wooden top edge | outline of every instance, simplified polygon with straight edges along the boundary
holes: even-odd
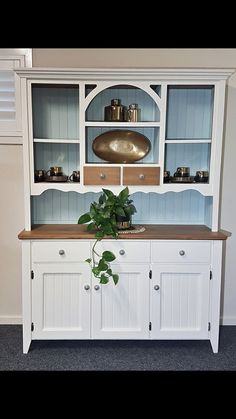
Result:
[[[134,239],[153,240],[226,240],[232,233],[222,230],[213,233],[209,228],[203,225],[168,225],[146,224],[142,224],[145,228],[145,232],[136,233],[120,234],[118,238],[124,240],[129,239],[136,240]],[[17,237],[21,240],[60,239],[94,239],[94,232],[88,232],[86,229],[86,225],[70,224],[44,224],[40,225],[34,225],[31,231],[22,230]],[[105,239],[112,239],[109,235]]]

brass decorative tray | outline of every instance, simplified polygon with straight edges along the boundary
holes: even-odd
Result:
[[[170,178],[170,182],[173,183],[193,183],[194,181],[194,176],[176,177],[174,176]]]
[[[106,161],[113,163],[132,163],[139,160],[144,158],[149,152],[151,148],[151,144],[148,138],[141,133],[130,130],[114,130],[103,133],[94,139],[92,146],[93,151],[97,156]]]
[[[67,182],[68,178],[68,176],[62,175],[60,176],[47,176],[45,179],[46,182]]]

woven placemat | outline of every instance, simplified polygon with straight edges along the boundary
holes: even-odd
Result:
[[[143,232],[147,229],[146,228],[140,225],[134,225],[136,226],[131,226],[131,228],[124,230],[119,230],[119,234],[134,234]]]

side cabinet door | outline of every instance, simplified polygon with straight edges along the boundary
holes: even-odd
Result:
[[[119,280],[116,286],[111,279],[108,284],[102,285],[93,277],[92,302],[92,337],[98,339],[149,339],[149,265],[127,264],[113,264],[113,272],[119,274]]]
[[[85,339],[90,338],[90,323],[91,277],[88,264],[82,263],[69,263],[65,264],[41,263],[35,263],[33,268],[34,270],[34,277],[32,285],[32,321],[34,325],[34,329],[32,335],[32,339]]]
[[[172,265],[153,264],[151,288],[151,317],[152,325],[151,338],[156,339],[204,339],[208,338],[209,304],[209,295],[210,269],[208,265]]]

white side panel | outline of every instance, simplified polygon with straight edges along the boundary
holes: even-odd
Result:
[[[33,301],[32,320],[34,324],[34,331],[32,334],[32,339],[83,339],[90,338],[90,273],[88,265],[81,263],[65,264],[49,264],[51,263],[38,264],[34,263],[34,269],[33,292]],[[84,289],[84,285],[89,285],[89,290]]]
[[[32,306],[31,281],[31,264],[30,245],[30,241],[22,241],[22,305],[23,327],[23,353],[28,353],[31,341],[31,332],[32,312],[31,314]]]
[[[145,339],[149,338],[149,265],[143,265],[139,266],[131,264],[125,264],[123,265],[113,264],[113,272],[119,274],[119,281],[117,285],[114,285],[113,281],[105,285],[100,285],[98,290],[94,290],[94,286],[98,285],[98,281],[93,277],[93,293],[92,297],[93,301],[92,308],[92,337],[98,339]]]
[[[208,339],[208,322],[209,300],[209,275],[210,271],[209,266],[205,265],[177,266],[172,267],[168,265],[154,264],[153,268],[151,292],[151,313],[152,329],[151,338],[158,339]],[[160,286],[158,290],[154,288],[156,285]]]
[[[218,353],[219,335],[220,309],[220,297],[221,287],[222,265],[222,241],[212,241],[212,270],[213,276],[211,282],[211,302],[210,306],[211,310],[210,316],[211,320],[211,326],[210,339],[212,347],[214,353]]]

